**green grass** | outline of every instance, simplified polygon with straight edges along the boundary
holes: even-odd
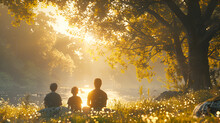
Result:
[[[0,122],[77,122],[75,123],[84,122],[89,122],[93,123],[100,122],[132,122],[130,123],[139,122],[185,122],[220,122],[220,118],[212,116],[209,117],[197,118],[192,117],[192,112],[195,106],[199,103],[216,96],[220,94],[220,92],[216,90],[202,90],[204,91],[192,92],[188,93],[178,97],[174,97],[170,99],[161,101],[155,101],[151,99],[147,99],[135,102],[121,102],[118,100],[114,100],[107,106],[115,111],[110,112],[92,112],[88,114],[85,114],[81,112],[75,113],[68,112],[65,114],[57,117],[49,118],[43,118],[38,112],[36,112],[43,108],[33,104],[22,103],[17,106],[9,105],[8,102],[2,99],[0,103]]]

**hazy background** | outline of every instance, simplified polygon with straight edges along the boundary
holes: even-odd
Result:
[[[162,64],[158,63],[153,64],[154,70],[157,74],[150,83],[145,79],[139,82],[136,77],[136,71],[133,66],[129,66],[127,71],[122,73],[119,68],[112,69],[105,60],[105,58],[101,57],[97,60],[93,59],[86,50],[87,44],[84,43],[76,39],[67,37],[53,31],[45,22],[49,19],[42,14],[40,14],[36,19],[35,24],[29,25],[24,22],[23,21],[19,27],[13,27],[11,23],[13,19],[8,13],[7,9],[1,6],[0,9],[0,80],[1,88],[0,86],[1,93],[8,91],[12,93],[16,93],[16,90],[27,90],[24,92],[44,90],[49,91],[49,84],[56,81],[60,87],[64,87],[68,91],[72,86],[77,86],[81,88],[86,87],[93,88],[93,81],[97,76],[103,80],[103,84],[102,88],[107,90],[111,89],[124,95],[138,96],[140,86],[144,87],[143,91],[146,95],[148,89],[150,89],[150,94],[157,95],[166,89],[162,87],[162,83],[158,81],[158,77],[164,79],[164,67]]]

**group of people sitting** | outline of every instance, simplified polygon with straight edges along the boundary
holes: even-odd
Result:
[[[103,107],[106,107],[107,98],[107,94],[102,90],[100,89],[102,84],[102,80],[100,78],[96,78],[94,81],[94,83],[95,89],[91,91],[88,95],[87,101],[87,105],[91,108],[96,111],[101,111]],[[59,107],[62,105],[62,101],[61,97],[58,93],[54,92],[56,91],[58,86],[57,85],[56,83],[52,83],[50,86],[50,88],[51,92],[47,94],[45,98],[44,97],[44,102],[45,108],[58,107]],[[68,108],[72,110],[73,111],[81,111],[81,107],[82,101],[80,97],[76,95],[78,94],[78,89],[77,87],[73,87],[71,90],[72,96],[68,100],[67,105],[68,103]]]

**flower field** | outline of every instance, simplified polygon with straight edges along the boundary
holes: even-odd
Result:
[[[210,114],[210,116],[206,116],[199,118],[193,117],[192,114],[194,107],[198,104],[210,98],[217,96],[220,92],[215,90],[202,90],[202,91],[186,93],[178,97],[173,97],[169,99],[160,101],[156,101],[153,99],[144,99],[139,101],[133,102],[122,102],[118,99],[108,103],[107,109],[100,112],[92,111],[88,113],[82,112],[77,112],[73,113],[70,111],[64,112],[58,115],[51,117],[45,117],[37,111],[43,109],[43,106],[38,106],[34,104],[30,104],[26,102],[22,102],[16,106],[10,105],[8,101],[1,99],[0,104],[0,122],[7,122],[5,123],[14,122],[63,122],[87,122],[91,123],[106,122],[128,122],[132,123],[137,122],[147,122],[151,123],[162,122],[220,122],[220,118]],[[217,112],[218,116],[220,113]]]

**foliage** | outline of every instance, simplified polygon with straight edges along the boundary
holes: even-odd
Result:
[[[36,121],[38,115],[39,115],[37,111],[38,109],[39,111],[39,107],[38,106],[34,104],[26,105],[26,104],[22,102],[23,103],[19,104],[17,105],[19,106],[9,105],[9,101],[5,101],[4,99],[1,99],[0,106],[1,107],[0,110],[1,114],[0,112],[0,120],[1,118],[0,122],[15,122],[30,121],[34,121],[32,122]]]
[[[75,60],[78,58],[74,55],[72,50],[76,48],[76,46],[72,46],[71,49],[66,48],[66,46],[71,41],[66,39],[69,39],[64,37],[61,40],[52,29],[52,28],[47,25],[47,17],[43,14],[39,14],[35,19],[35,25],[28,25],[24,22],[20,22],[21,26],[15,28],[11,24],[12,19],[7,13],[7,8],[1,6],[0,9],[1,16],[0,19],[1,24],[0,25],[0,59],[1,57],[0,64],[0,82],[3,87],[16,86],[20,85],[25,86],[29,86],[35,87],[40,85],[41,86],[47,82],[60,80],[60,78],[67,78],[71,76],[74,68],[75,68]],[[65,45],[64,49],[62,45]]]
[[[211,87],[210,80],[209,82],[208,68],[196,72],[194,73],[205,72],[207,79],[200,80],[200,76],[195,74],[191,75],[195,69],[193,68],[200,65],[200,68],[211,65],[210,66],[212,67],[219,63],[219,55],[218,51],[219,47],[219,41],[217,41],[219,34],[219,24],[216,23],[219,21],[219,6],[217,6],[218,1],[212,0],[208,1],[204,0],[190,2],[184,1],[175,1],[170,0],[164,1],[157,0],[141,1],[127,1],[122,0],[118,1],[107,1],[103,2],[103,6],[101,7],[97,5],[99,3],[94,3],[93,9],[99,11],[103,10],[103,8],[108,9],[107,16],[103,17],[104,14],[95,16],[98,18],[94,22],[98,28],[93,29],[99,31],[99,37],[104,37],[107,42],[109,51],[112,55],[107,55],[109,64],[113,66],[118,63],[127,70],[128,64],[133,64],[136,68],[137,76],[140,80],[147,77],[150,82],[150,77],[156,74],[152,71],[153,67],[148,63],[154,62],[158,59],[166,66],[165,70],[168,83],[173,87],[177,87],[183,78],[185,82],[185,88],[190,86],[194,89],[199,89],[201,86],[192,86],[195,82],[198,85],[204,85]],[[208,54],[198,55],[194,56],[190,55],[191,51],[197,50],[203,47],[208,47]],[[199,65],[198,61],[205,61],[208,59],[193,59],[198,56],[202,58],[202,56],[209,56],[209,60],[210,64],[206,63]],[[205,46],[199,46],[196,42],[202,42],[206,42]],[[191,34],[195,34],[196,39],[192,39]],[[197,20],[202,17],[204,21]],[[211,42],[209,47],[207,42]],[[201,11],[201,13],[197,13],[197,11]],[[92,18],[95,15],[91,15]],[[208,24],[205,22],[211,22]],[[198,46],[192,46],[197,44]],[[195,49],[189,49],[193,47]],[[205,86],[200,88],[206,88]],[[191,28],[193,25],[194,29]],[[198,84],[203,83],[205,84]]]
[[[64,14],[70,23],[71,26],[83,26],[87,32],[92,32],[100,41],[95,49],[100,51],[97,53],[103,55],[103,49],[107,47],[107,60],[112,67],[119,63],[125,71],[130,63],[136,67],[137,77],[141,80],[146,77],[150,81],[155,73],[150,63],[151,62],[161,61],[168,68],[165,68],[168,85],[170,82],[172,87],[177,87],[180,81],[185,80],[185,87],[190,86],[194,89],[203,89],[211,86],[210,79],[208,72],[209,67],[216,67],[216,64],[219,64],[219,23],[219,8],[218,1],[214,0],[184,1],[164,0],[142,0],[138,1],[116,0],[105,0],[99,1],[91,0],[61,1],[48,0],[45,4],[57,4],[59,8],[67,14]],[[34,17],[32,8],[41,3],[34,0],[29,2],[14,2],[10,0],[2,0],[0,2],[7,6],[15,17],[16,22],[20,23],[20,20],[26,20],[29,22]],[[205,79],[198,77],[200,72],[203,72]],[[68,4],[73,4],[73,8],[69,8]],[[201,53],[200,55],[194,55],[197,53]],[[203,70],[195,71],[199,68]],[[209,55],[209,59],[205,58]],[[207,59],[210,61],[208,65]],[[192,53],[194,50],[196,53]],[[207,47],[208,51],[205,50]]]
[[[219,63],[219,23],[218,25],[219,17],[219,10],[218,1],[212,0],[188,1],[160,0],[134,1],[120,0],[116,1],[112,0],[104,0],[101,2],[91,0],[89,1],[83,1],[76,4],[81,12],[78,18],[83,17],[89,23],[84,23],[89,31],[96,30],[94,35],[100,38],[100,43],[104,38],[106,46],[100,45],[97,49],[101,52],[103,52],[103,47],[107,48],[108,50],[106,54],[108,63],[113,67],[118,63],[126,70],[129,64],[135,65],[136,69],[137,77],[141,80],[146,77],[151,82],[151,77],[156,74],[152,71],[154,67],[150,65],[151,62],[160,61],[168,67],[165,68],[168,84],[175,88],[183,79],[185,82],[184,88],[202,89],[211,87],[210,78],[208,73],[209,65],[211,68],[215,66]],[[199,73],[204,74],[205,79],[201,79],[197,73]],[[209,56],[209,64],[208,64],[207,60]],[[195,72],[200,68],[202,70]],[[192,53],[194,50],[196,53]],[[199,66],[199,68],[193,68]]]
[[[219,90],[204,90],[199,92],[191,92],[179,97],[174,97],[168,100],[159,101],[155,101],[151,99],[145,99],[140,101],[132,102],[122,102],[118,100],[114,100],[113,102],[109,103],[108,107],[112,110],[106,112],[100,111],[102,112],[93,112],[86,114],[82,112],[74,113],[69,112],[65,115],[59,116],[61,117],[42,118],[38,112],[41,109],[37,106],[32,104],[25,106],[24,103],[20,104],[16,106],[9,105],[8,102],[2,99],[0,105],[0,116],[1,122],[74,122],[132,122],[218,122],[220,121],[219,117],[214,117],[212,116],[208,117],[196,118],[192,117],[192,112],[195,106],[199,103],[203,102],[203,101],[220,94]],[[203,95],[206,94],[206,96]]]

